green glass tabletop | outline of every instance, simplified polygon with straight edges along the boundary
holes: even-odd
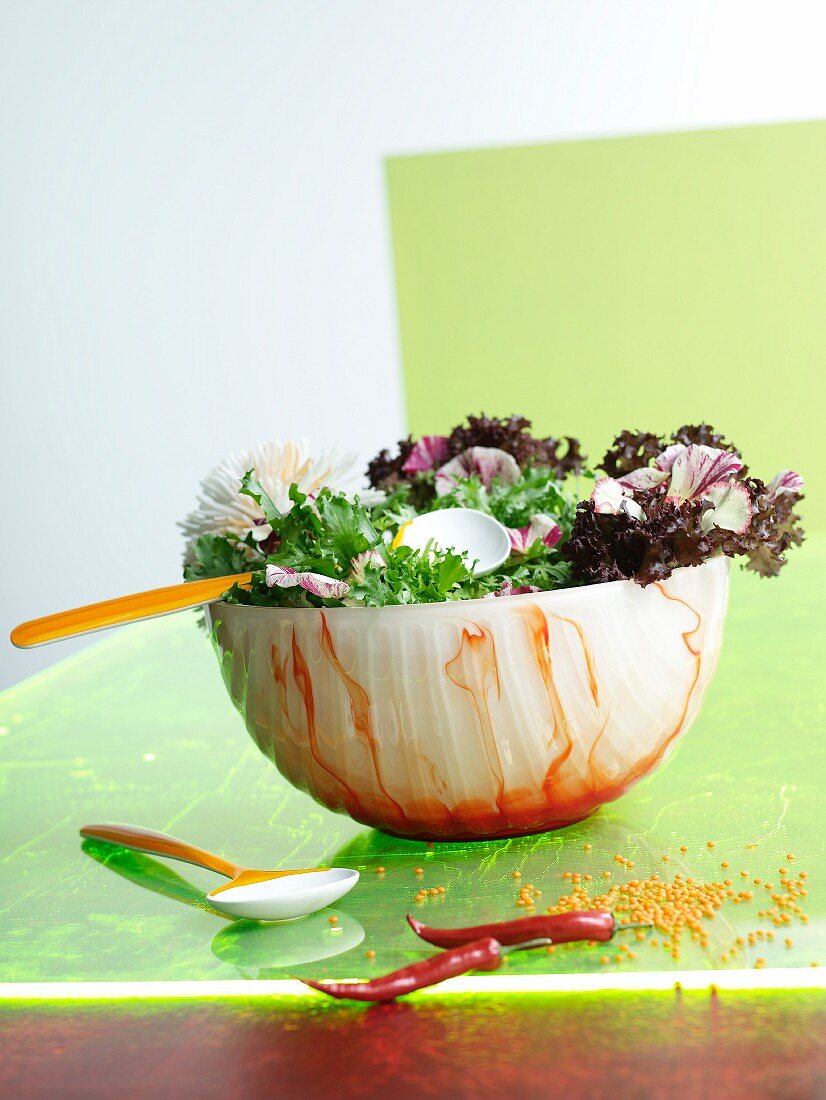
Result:
[[[826,770],[821,662],[826,599],[821,570],[826,567],[826,540],[810,540],[777,581],[763,581],[734,569],[730,611],[720,665],[696,724],[664,767],[591,819],[555,833],[505,841],[434,845],[394,839],[327,811],[289,786],[252,745],[226,695],[208,639],[190,613],[125,629],[0,696],[0,773],[2,777],[2,898],[0,902],[0,983],[107,982],[282,978],[289,975],[365,977],[430,954],[404,923],[408,911],[435,925],[460,925],[519,917],[518,888],[531,883],[538,912],[571,887],[566,873],[592,876],[589,889],[657,873],[666,879],[678,873],[701,882],[731,876],[737,893],[748,884],[752,900],[727,900],[708,926],[708,945],[687,939],[676,961],[652,932],[625,933],[608,946],[579,945],[510,955],[508,974],[585,974],[726,970],[807,968],[826,963],[826,908],[823,793]],[[211,910],[203,895],[221,881],[207,872],[79,839],[79,826],[100,821],[130,822],[170,832],[250,866],[291,868],[334,863],[359,868],[361,881],[334,909],[301,921],[272,926],[228,919]],[[780,868],[806,885],[787,926],[762,915],[783,876]],[[414,901],[421,888],[442,891]]]

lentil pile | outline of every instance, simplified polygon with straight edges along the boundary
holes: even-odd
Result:
[[[578,910],[603,909],[613,912],[619,925],[651,925],[648,929],[635,929],[635,939],[667,952],[678,962],[686,937],[703,949],[709,949],[709,924],[726,904],[748,905],[764,899],[753,887],[761,887],[771,903],[757,910],[756,918],[773,926],[769,929],[758,927],[734,939],[730,947],[719,956],[720,963],[732,962],[746,947],[776,940],[775,927],[788,932],[795,921],[806,924],[809,919],[799,902],[808,895],[805,870],[795,874],[785,865],[778,868],[779,886],[763,881],[745,869],[729,873],[732,863],[729,857],[718,864],[725,876],[702,882],[680,872],[667,878],[654,871],[644,877],[605,885],[614,876],[612,871],[600,870],[600,892],[593,892],[594,874],[569,871],[562,872],[562,879],[570,884],[570,889],[545,910],[551,915]],[[519,888],[515,905],[534,913],[540,892],[530,885]],[[624,944],[612,960],[618,964],[633,959],[634,953]],[[634,861],[616,854],[612,861],[627,872],[635,867]],[[783,942],[788,949],[793,946],[793,939],[787,935]],[[766,960],[758,957],[753,964],[757,968],[764,966]],[[606,965],[612,961],[611,956],[603,955],[599,961]],[[669,863],[672,856],[663,852],[662,862]],[[716,842],[708,841],[706,847],[711,852],[716,846]],[[794,853],[786,855],[788,865],[795,861]],[[683,844],[678,850],[684,855],[689,849]],[[752,852],[758,845],[750,843],[746,849]],[[586,843],[583,850],[590,853],[592,846]],[[518,880],[522,873],[514,871],[514,878]]]

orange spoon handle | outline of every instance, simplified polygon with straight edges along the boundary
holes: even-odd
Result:
[[[179,584],[130,595],[70,610],[22,623],[11,632],[11,641],[17,648],[27,648],[121,624],[147,619],[202,605],[218,598],[234,584],[245,585],[251,581],[251,573],[246,573]]]
[[[185,862],[208,869],[231,879],[236,877],[244,869],[217,855],[166,834],[135,826],[114,824],[93,824],[84,826],[79,832],[82,836],[115,844],[140,852],[155,854]]]

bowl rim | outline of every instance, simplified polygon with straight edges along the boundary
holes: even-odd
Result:
[[[605,581],[538,592],[524,593],[511,597],[503,597],[504,603],[495,597],[489,596],[463,600],[447,600],[429,603],[394,604],[381,607],[363,607],[352,605],[340,607],[288,607],[225,603],[222,599],[210,601],[204,607],[210,609],[212,617],[217,617],[212,608],[231,608],[233,613],[237,611],[261,613],[317,614],[321,612],[334,615],[346,612],[359,614],[397,612],[405,612],[415,609],[432,610],[434,614],[440,609],[457,609],[481,605],[509,607],[511,599],[540,600],[544,603],[568,593],[605,591],[620,585],[632,585],[642,593],[652,586],[640,586],[629,577],[621,580]],[[718,567],[722,561],[729,573],[731,558],[721,553],[695,566],[683,566],[673,570],[669,578],[660,583],[666,583],[671,577],[702,569],[707,566]]]

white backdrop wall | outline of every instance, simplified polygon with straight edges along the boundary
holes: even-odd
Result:
[[[174,522],[190,509],[200,476],[223,455],[271,436],[303,434],[320,444],[338,441],[364,458],[405,428],[382,161],[389,154],[826,116],[823,4],[730,2],[556,2],[305,0],[0,0],[0,330],[3,539],[0,548],[0,686],[20,680],[89,640],[20,654],[4,641],[13,622],[67,606],[177,580],[181,550]]]

